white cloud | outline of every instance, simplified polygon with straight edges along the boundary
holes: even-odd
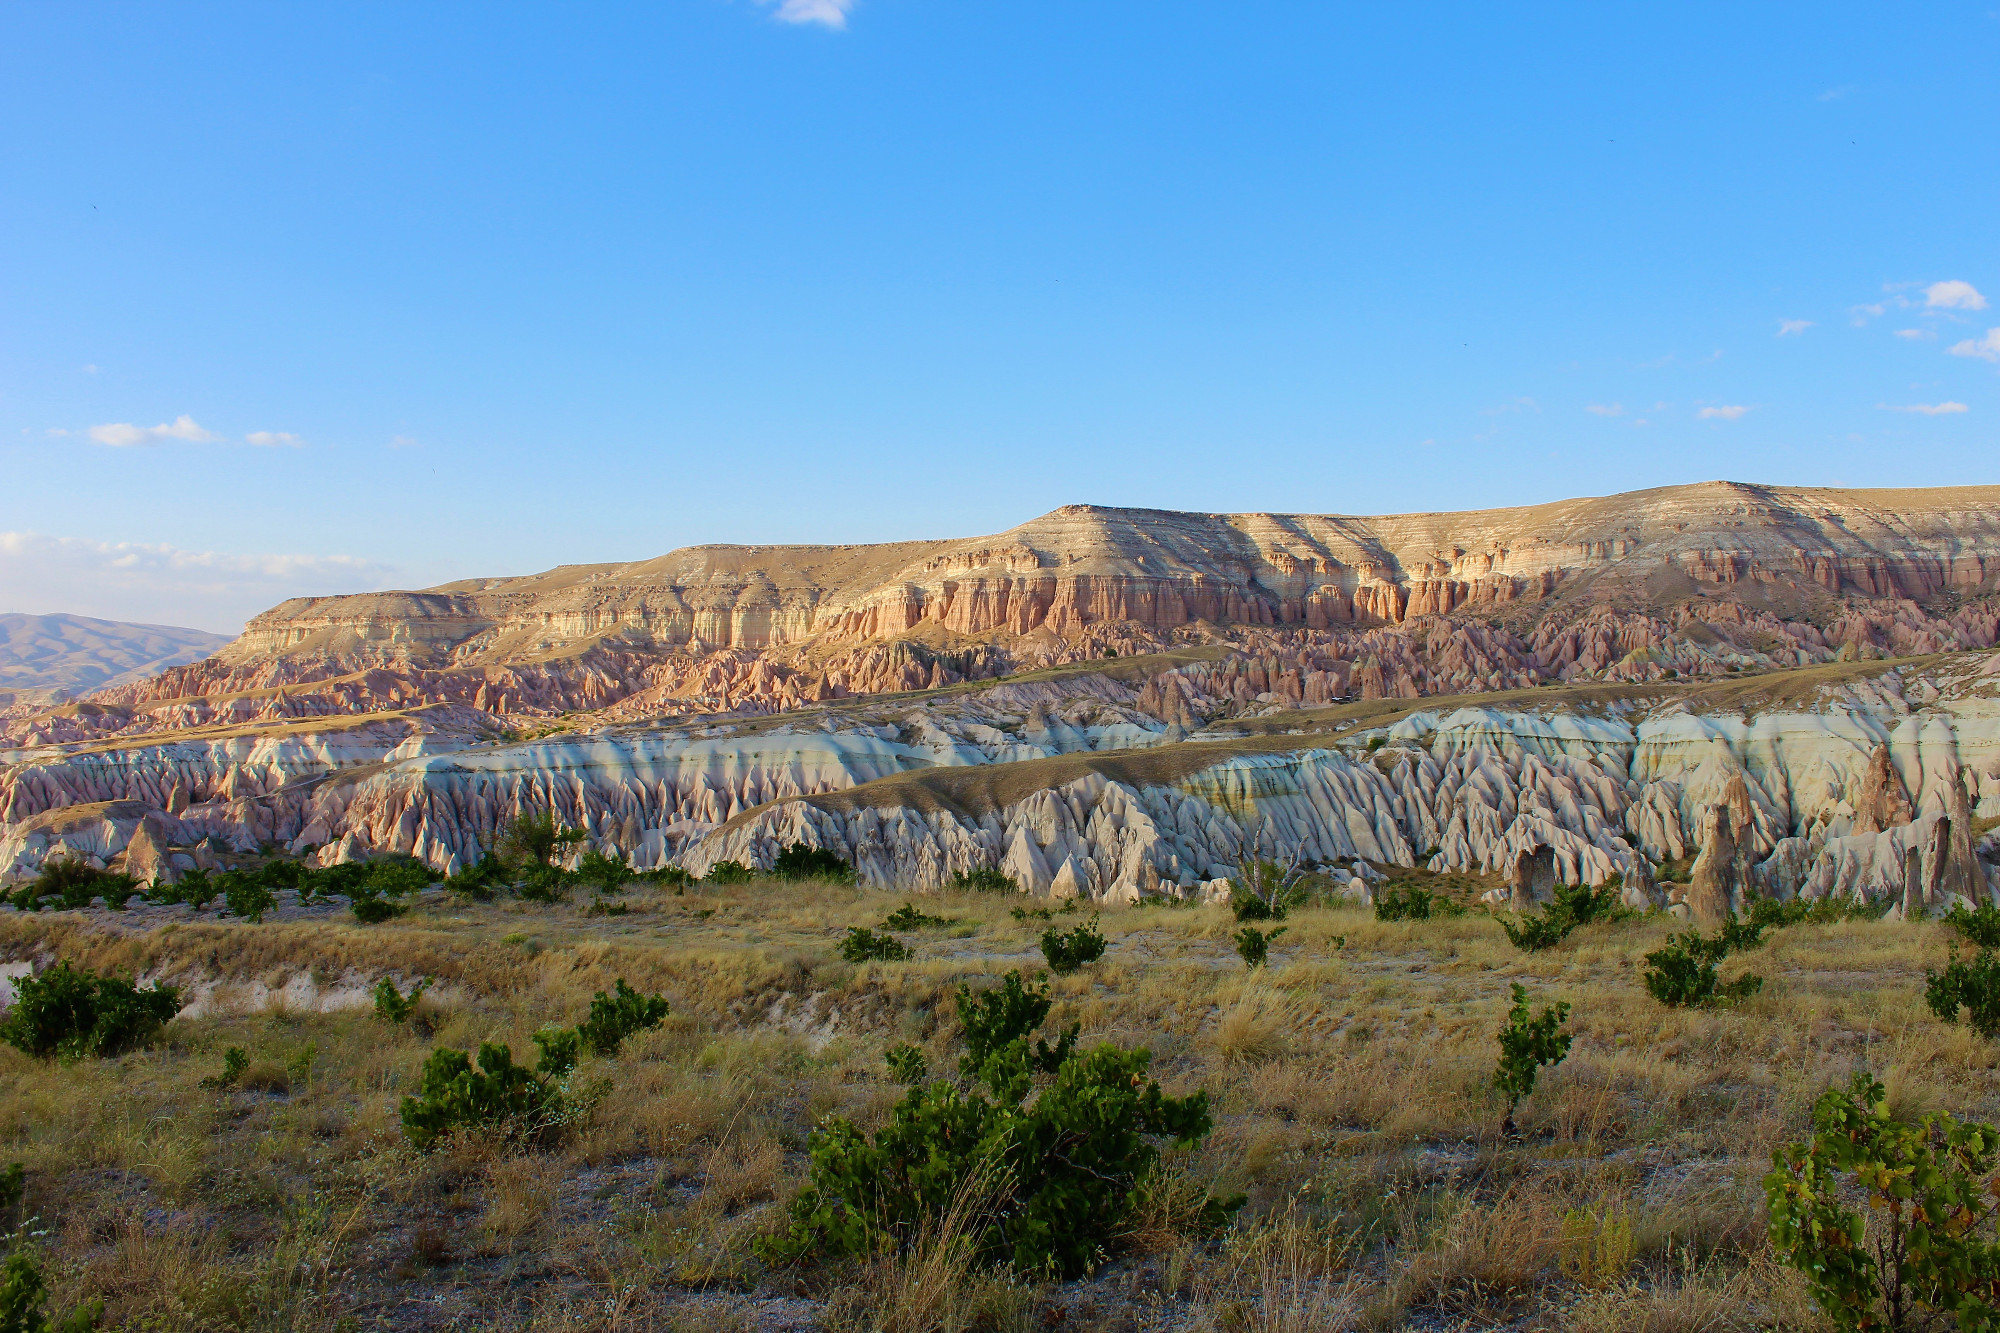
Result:
[[[90,427],[88,436],[98,443],[115,447],[131,447],[157,444],[167,440],[201,443],[216,442],[220,437],[199,426],[190,415],[183,414],[172,422],[148,427],[142,427],[127,423],[111,423]]]
[[[418,448],[420,443],[415,437],[399,434],[392,437],[388,447],[395,449]]]
[[[1935,333],[1931,330],[1915,328],[1894,330],[1894,336],[1908,340],[1929,340],[1935,338]]]
[[[253,446],[274,447],[281,446],[302,447],[304,442],[300,437],[288,432],[257,431],[246,435],[245,441]]]
[[[1614,417],[1622,414],[1625,410],[1620,403],[1606,404],[1589,404],[1585,410],[1593,414],[1608,417]]]
[[[1530,397],[1520,397],[1508,403],[1481,410],[1481,415],[1494,416],[1516,413],[1539,413],[1541,409],[1536,400]]]
[[[100,367],[94,363],[85,365],[82,369],[83,373],[94,375],[100,373]]]
[[[1959,414],[1969,412],[1967,404],[1954,401],[1946,401],[1935,404],[1921,404],[1899,405],[1877,404],[1883,410],[1933,416]]]
[[[2000,328],[1991,328],[1983,338],[1963,340],[1948,349],[1951,355],[1980,358],[2000,363]]]
[[[1711,420],[1716,419],[1734,421],[1743,417],[1751,408],[1746,405],[1721,405],[1702,407],[1698,412],[1698,419]]]
[[[847,25],[847,17],[853,8],[855,0],[776,0],[778,8],[775,16],[779,21],[796,24],[817,23],[838,30],[844,30]],[[759,3],[770,4],[774,0],[759,0]]]
[[[1931,309],[1953,309],[1978,310],[1987,308],[1987,299],[1969,283],[1961,280],[1949,280],[1932,284],[1926,288],[1925,307]]]
[[[1813,327],[1814,322],[1809,320],[1780,320],[1777,337],[1801,334],[1808,328]]]
[[[143,543],[108,543],[27,532],[0,532],[0,610],[45,614],[61,612],[145,623],[187,626],[234,633],[246,618],[289,597],[375,590],[387,586],[392,569],[357,557],[203,552]]]
[[[1856,91],[1856,87],[1852,85],[1843,85],[1827,89],[1819,94],[1816,99],[1821,102],[1829,102],[1841,99]]]

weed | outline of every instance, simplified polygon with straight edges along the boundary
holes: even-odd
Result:
[[[414,1011],[421,996],[430,984],[428,978],[420,979],[407,995],[403,994],[389,977],[385,976],[378,980],[372,990],[375,1017],[396,1026],[406,1022]]]
[[[1511,985],[1512,1004],[1505,1025],[1497,1035],[1500,1052],[1492,1084],[1508,1100],[1502,1130],[1510,1138],[1514,1133],[1513,1113],[1520,1101],[1532,1093],[1540,1068],[1560,1063],[1568,1053],[1573,1035],[1561,1030],[1570,1009],[1568,1002],[1558,1002],[1532,1014],[1529,1009],[1527,990],[1519,982]]]
[[[891,1075],[898,1083],[911,1086],[921,1083],[928,1077],[927,1063],[921,1050],[908,1042],[895,1044],[885,1052],[885,1059]]]
[[[872,961],[904,961],[910,956],[908,949],[892,936],[880,935],[864,927],[850,927],[840,946],[840,955],[846,962],[857,963]]]
[[[112,1056],[150,1043],[163,1025],[180,1010],[177,990],[158,984],[142,991],[123,978],[96,975],[62,961],[38,977],[21,978],[16,984],[16,1002],[0,1022],[0,1039],[33,1056],[75,1058]]]
[[[1986,1184],[2000,1158],[2000,1130],[1937,1113],[1913,1122],[1889,1114],[1884,1086],[1865,1071],[1856,1073],[1849,1090],[1831,1089],[1814,1104],[1811,1139],[1779,1147],[1766,1182],[1771,1246],[1783,1260],[1800,1270],[1821,1309],[1841,1330],[1884,1329],[1893,1333],[1952,1324],[1961,1329],[1992,1329],[2000,1315],[2000,1247],[1995,1244],[1996,1199]],[[1849,1197],[1865,1192],[1866,1212],[1849,1206]]]
[[[219,1074],[206,1077],[200,1080],[200,1086],[214,1090],[222,1090],[235,1085],[249,1067],[248,1056],[242,1048],[232,1046],[225,1050],[223,1067]]]
[[[1267,933],[1255,927],[1245,926],[1234,935],[1237,952],[1248,968],[1253,970],[1266,964],[1269,946],[1279,936],[1285,933],[1288,928],[1282,927]]]
[[[1067,975],[1102,957],[1106,948],[1106,942],[1094,919],[1063,931],[1052,926],[1041,935],[1039,943],[1049,968],[1059,975]]]

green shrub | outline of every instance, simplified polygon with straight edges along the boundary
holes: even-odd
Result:
[[[25,1250],[15,1249],[0,1267],[0,1333],[85,1333],[98,1327],[102,1314],[102,1302],[95,1302],[77,1308],[53,1323],[42,1309],[47,1297],[46,1283],[34,1261]]]
[[[1759,929],[1775,929],[1801,924],[1813,919],[1816,905],[1799,898],[1782,900],[1759,896],[1749,899],[1746,910],[1748,921]]]
[[[625,1038],[637,1032],[658,1027],[670,1013],[670,1003],[662,996],[643,997],[619,977],[612,995],[600,991],[594,995],[587,1018],[577,1028],[580,1039],[589,1050],[600,1056],[614,1055]]]
[[[1042,933],[1039,943],[1049,968],[1059,975],[1067,975],[1102,957],[1106,947],[1106,941],[1097,929],[1095,919],[1064,931],[1052,926]]]
[[[853,927],[848,929],[840,947],[840,955],[846,962],[857,963],[872,961],[903,961],[909,957],[909,951],[891,935],[879,935],[864,927]]]
[[[1448,897],[1417,886],[1390,883],[1375,895],[1374,911],[1377,921],[1425,920],[1464,915],[1465,909],[1463,905]]]
[[[587,835],[583,829],[563,826],[552,812],[517,817],[502,833],[496,845],[509,860],[524,860],[535,866],[552,868],[559,855],[585,840]]]
[[[1538,951],[1558,945],[1579,927],[1600,922],[1617,920],[1633,914],[1622,903],[1622,876],[1613,874],[1603,886],[1559,884],[1555,886],[1551,900],[1541,913],[1523,918],[1518,924],[1502,919],[1503,929],[1512,943],[1524,951]]]
[[[375,1017],[396,1026],[406,1022],[414,1011],[421,996],[430,984],[428,978],[420,979],[407,995],[403,994],[389,977],[383,976],[372,989]]]
[[[404,914],[408,910],[406,905],[392,902],[371,892],[364,892],[354,898],[350,905],[350,910],[355,919],[365,924],[378,924]]]
[[[109,905],[121,910],[137,889],[136,881],[126,875],[93,868],[81,859],[70,858],[45,864],[35,879],[11,895],[11,901],[25,910],[39,910],[48,906],[76,910],[87,908],[95,897],[104,897]]]
[[[260,923],[264,913],[275,906],[275,896],[259,879],[237,872],[225,872],[220,881],[225,904],[231,914],[252,923]]]
[[[1249,970],[1266,965],[1269,946],[1279,936],[1286,932],[1287,927],[1281,927],[1268,933],[1251,926],[1245,926],[1233,935],[1237,951]]]
[[[701,882],[719,885],[732,885],[750,882],[754,877],[753,872],[741,863],[731,860],[723,860],[713,864]]]
[[[156,883],[147,896],[150,902],[167,905],[188,904],[201,911],[216,897],[217,890],[206,871],[200,868],[184,871],[176,883]]]
[[[1926,970],[1926,1004],[1938,1018],[1949,1023],[1956,1021],[1958,1010],[1964,1007],[1970,1025],[1981,1037],[1991,1039],[2000,1036],[2000,959],[1993,951],[1981,948],[1970,960],[1960,959],[1954,950],[1945,971],[1935,975]]]
[[[541,1144],[549,1141],[563,1124],[564,1096],[559,1080],[574,1064],[575,1034],[570,1031],[566,1064],[560,1040],[553,1055],[546,1044],[536,1072],[514,1064],[509,1046],[487,1042],[479,1047],[477,1068],[465,1051],[447,1048],[435,1049],[423,1067],[419,1094],[402,1098],[400,1117],[405,1136],[418,1150],[429,1150],[441,1137],[458,1130],[500,1128]]]
[[[634,881],[676,888],[684,888],[697,882],[692,874],[683,867],[669,865],[661,868],[643,872],[635,872],[633,876]]]
[[[789,881],[814,879],[840,883],[852,883],[854,879],[853,867],[844,859],[829,850],[811,847],[801,842],[794,842],[782,850],[774,860],[771,871],[774,876]]]
[[[1250,921],[1283,920],[1291,907],[1300,905],[1306,896],[1303,886],[1298,880],[1298,870],[1267,858],[1254,858],[1240,865],[1236,874],[1230,878],[1230,904],[1235,918],[1239,923]]]
[[[1551,911],[1524,917],[1518,925],[1502,918],[1501,924],[1508,938],[1516,947],[1525,951],[1538,951],[1552,947],[1566,938],[1572,928],[1569,923],[1559,918]]]
[[[2000,910],[1988,902],[1969,912],[1962,904],[1955,904],[1944,918],[1945,923],[1957,931],[1960,936],[1979,949],[1986,950],[2000,948]]]
[[[627,903],[610,903],[601,897],[595,899],[585,908],[584,916],[590,918],[628,915],[631,909]]]
[[[931,927],[940,927],[950,925],[950,920],[920,912],[907,902],[885,919],[883,928],[888,930],[913,931]]]
[[[551,903],[565,902],[573,876],[558,865],[530,863],[523,870],[517,882],[517,892],[523,900]]]
[[[1645,955],[1646,969],[1642,977],[1646,989],[1661,1003],[1674,1007],[1700,1006],[1739,1001],[1755,994],[1762,986],[1762,977],[1748,973],[1727,984],[1719,984],[1717,964],[1746,939],[1754,945],[1760,926],[1743,927],[1732,920],[1711,940],[1692,930],[1670,937],[1663,949]]]
[[[1513,1113],[1520,1101],[1532,1093],[1540,1068],[1557,1064],[1566,1057],[1573,1035],[1561,1030],[1570,1009],[1568,1002],[1559,1002],[1531,1015],[1526,989],[1518,983],[1511,984],[1512,1005],[1505,1025],[1497,1035],[1500,1053],[1493,1080],[1494,1087],[1508,1100],[1502,1132],[1511,1137],[1515,1131]]]
[[[38,976],[16,981],[16,1002],[0,1022],[0,1039],[33,1056],[108,1057],[148,1044],[180,1008],[177,990],[157,984],[143,991],[121,978],[97,975],[63,961]]]
[[[904,1250],[971,1195],[973,1257],[984,1263],[1010,1263],[1022,1273],[1077,1277],[1103,1261],[1126,1228],[1136,1187],[1157,1158],[1162,1138],[1190,1148],[1208,1134],[1212,1124],[1205,1093],[1170,1099],[1147,1076],[1149,1053],[1105,1045],[1080,1056],[1072,1052],[1075,1029],[1054,1049],[1038,1041],[1039,1056],[1030,1056],[1026,1040],[1048,1011],[1047,996],[1024,989],[1016,972],[1000,988],[975,999],[961,986],[960,1013],[971,1018],[962,1070],[976,1070],[996,1099],[937,1080],[911,1089],[872,1139],[841,1118],[811,1136],[808,1182],[790,1206],[790,1228],[785,1235],[760,1239],[757,1252],[770,1263],[815,1253],[863,1257]],[[1219,1224],[1243,1201],[1207,1198],[1201,1206],[1204,1219]],[[1048,1080],[1028,1102],[1037,1075]]]
[[[997,892],[1012,893],[1020,891],[1016,881],[999,869],[991,867],[983,867],[973,870],[954,874],[950,883],[952,889],[962,892]]]
[[[247,1055],[241,1047],[230,1047],[225,1050],[223,1067],[219,1074],[205,1077],[200,1080],[200,1087],[219,1090],[233,1086],[247,1069],[249,1064]]]
[[[1765,1183],[1771,1244],[1779,1258],[1802,1272],[1816,1303],[1841,1330],[1992,1329],[2000,1325],[2000,1246],[1995,1239],[1996,1199],[1987,1182],[2000,1158],[2000,1130],[1937,1113],[1913,1122],[1890,1115],[1883,1086],[1865,1071],[1856,1073],[1849,1090],[1830,1089],[1814,1104],[1812,1138],[1778,1148]]]
[[[593,849],[588,851],[580,858],[574,877],[579,883],[594,887],[599,894],[617,894],[632,879],[633,873],[625,861]]]
[[[890,1047],[885,1053],[885,1060],[891,1075],[897,1082],[909,1086],[921,1083],[928,1077],[927,1063],[921,1050],[912,1044],[905,1042]]]

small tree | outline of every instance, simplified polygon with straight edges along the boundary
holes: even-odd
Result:
[[[1500,1054],[1493,1080],[1494,1086],[1508,1101],[1501,1131],[1508,1137],[1515,1136],[1514,1110],[1533,1091],[1540,1068],[1560,1063],[1567,1055],[1573,1035],[1561,1030],[1570,1009],[1568,1002],[1559,1002],[1531,1015],[1526,988],[1515,982],[1511,987],[1512,1006],[1505,1025],[1497,1035]]]
[[[2000,1130],[1937,1113],[1912,1123],[1890,1115],[1883,1085],[1866,1072],[1857,1072],[1849,1090],[1829,1089],[1814,1106],[1812,1138],[1776,1150],[1773,1170],[1765,1179],[1772,1246],[1780,1258],[1802,1272],[1819,1306],[1840,1330],[1878,1329],[1896,1333],[1933,1328],[1990,1330],[2000,1325],[2000,1246],[1995,1243],[1996,1200],[1988,1182],[2000,1157]],[[1855,1198],[1866,1198],[1866,1212],[1849,1206]]]
[[[551,811],[519,817],[508,826],[499,843],[503,854],[514,859],[525,859],[538,866],[551,867],[560,854],[585,840],[587,834],[581,829],[562,825]]]
[[[614,993],[599,992],[594,995],[588,1015],[576,1030],[584,1046],[597,1055],[608,1056],[615,1054],[625,1038],[637,1032],[658,1027],[670,1013],[670,1003],[661,995],[643,996],[626,983],[622,977],[616,980]]]
[[[415,1010],[419,999],[430,983],[428,978],[419,980],[407,995],[403,994],[389,977],[384,976],[373,986],[374,1011],[377,1018],[394,1025],[400,1025],[406,1022]]]
[[[1978,949],[1985,950],[2000,948],[2000,910],[1988,902],[1969,912],[1962,904],[1955,904],[1942,919],[1962,937]]]
[[[34,1057],[60,1056],[69,1059],[112,1056],[150,1043],[164,1024],[179,1012],[178,991],[160,984],[141,991],[128,980],[111,976],[101,977],[63,961],[38,976],[18,980],[16,1002],[0,1022],[0,1038]]]

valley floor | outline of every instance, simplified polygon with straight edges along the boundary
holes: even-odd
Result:
[[[1587,927],[1545,953],[1518,953],[1488,915],[1388,924],[1357,908],[1297,911],[1263,972],[1245,972],[1224,908],[1147,906],[1104,913],[1105,959],[1055,983],[1055,1022],[1081,1021],[1084,1041],[1148,1047],[1166,1092],[1209,1090],[1218,1128],[1201,1149],[1169,1154],[1121,1249],[1090,1279],[1051,1286],[980,1275],[947,1263],[769,1269],[750,1254],[804,1176],[807,1136],[829,1115],[877,1125],[902,1093],[883,1066],[886,1047],[909,1040],[948,1074],[960,1051],[952,990],[1043,968],[1035,940],[1047,923],[1011,911],[1051,905],[1008,895],[929,895],[915,901],[953,924],[904,934],[911,961],[850,965],[837,955],[844,927],[879,925],[902,898],[844,886],[758,884],[626,891],[622,916],[585,916],[582,904],[463,903],[432,892],[410,916],[372,927],[338,915],[249,923],[103,912],[0,916],[0,958],[53,960],[203,986],[201,1013],[175,1019],[160,1047],[109,1061],[55,1065],[0,1047],[0,1161],[22,1161],[56,1309],[102,1298],[107,1328],[196,1329],[1454,1329],[1702,1330],[1822,1328],[1800,1284],[1766,1248],[1762,1182],[1776,1145],[1802,1135],[1813,1099],[1863,1065],[1880,1072],[1898,1106],[2000,1120],[1995,1048],[1925,1010],[1922,971],[1947,955],[1943,926],[1874,921],[1788,927],[1723,968],[1763,974],[1763,991],[1735,1010],[1670,1011],[1640,986],[1640,961],[1675,925],[1663,915]],[[396,1112],[431,1048],[503,1040],[523,1056],[542,1024],[573,1021],[619,977],[673,1002],[667,1023],[577,1070],[597,1104],[558,1147],[542,1153],[490,1136],[419,1154],[402,1141]],[[1516,980],[1540,1003],[1569,1000],[1575,1047],[1521,1108],[1519,1141],[1500,1138],[1493,1041]],[[380,977],[434,980],[410,1026],[377,1020],[364,990]],[[1250,1196],[1223,1235],[1196,1234],[1191,1205],[1205,1186]],[[233,1045],[251,1061],[234,1088],[204,1089]]]

